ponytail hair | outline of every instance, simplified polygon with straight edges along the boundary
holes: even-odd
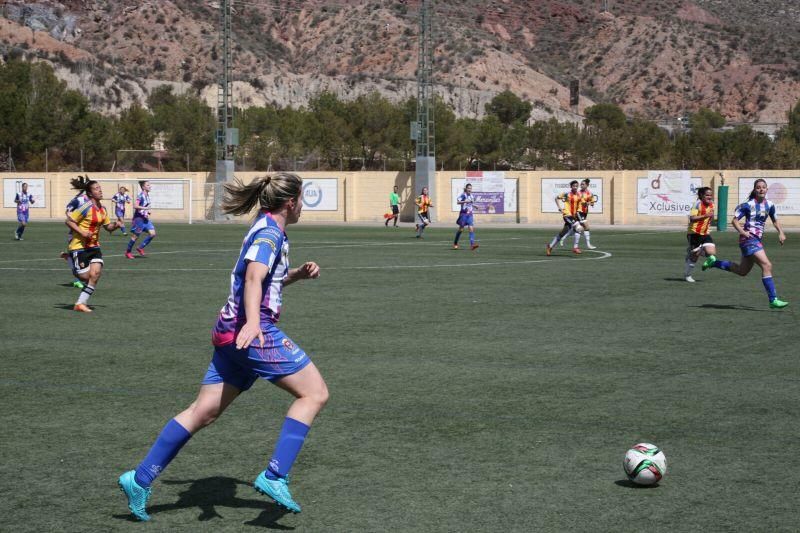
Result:
[[[145,188],[144,187],[144,184],[148,183],[148,180],[141,180],[138,182],[141,189]]]
[[[590,179],[588,178],[586,178],[582,180],[581,179],[582,183],[585,183],[587,187],[590,185]]]
[[[748,200],[751,200],[755,198],[756,194],[756,186],[759,182],[763,182],[766,186],[767,185],[766,180],[762,178],[759,178],[754,181],[753,188],[748,197]]]
[[[235,179],[233,183],[223,185],[226,191],[222,203],[223,213],[235,215],[246,215],[258,205],[260,209],[270,212],[280,209],[283,205],[291,199],[298,199],[302,192],[302,178],[295,174],[286,172],[282,172],[274,174],[258,177],[248,184],[244,184],[241,180]]]
[[[92,186],[98,182],[90,179],[87,175],[79,176],[70,180],[70,183],[73,189],[85,194],[88,194]]]

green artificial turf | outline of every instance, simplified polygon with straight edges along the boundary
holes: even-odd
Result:
[[[799,361],[797,357],[800,247],[794,235],[780,248],[772,232],[766,238],[779,295],[793,304],[783,310],[769,310],[757,267],[746,279],[719,270],[695,271],[696,284],[683,282],[684,233],[593,230],[596,251],[573,257],[567,246],[546,258],[543,246],[556,230],[478,228],[479,251],[452,250],[452,228],[432,228],[418,241],[410,228],[294,226],[289,229],[292,265],[313,259],[321,265],[322,277],[286,288],[280,327],[311,355],[329,385],[331,401],[315,423],[293,470],[292,489],[304,512],[286,516],[249,486],[267,462],[291,398],[268,382],[258,382],[212,426],[196,434],[154,485],[150,524],[132,523],[115,481],[122,472],[137,465],[165,423],[193,400],[211,355],[210,329],[227,295],[232,268],[246,228],[240,225],[160,225],[147,258],[123,259],[126,237],[102,235],[105,271],[91,302],[92,316],[71,311],[78,292],[63,259],[64,225],[33,222],[20,242],[12,241],[13,223],[0,223],[0,261],[2,438],[0,442],[0,529],[7,531],[248,531],[262,529],[317,531],[791,531],[797,530]],[[643,440],[663,447],[670,467],[666,478],[655,488],[636,488],[626,481],[621,464],[626,449]],[[721,258],[738,259],[735,235],[714,234]]]

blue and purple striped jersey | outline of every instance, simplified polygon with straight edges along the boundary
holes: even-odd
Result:
[[[84,193],[80,193],[73,198],[66,206],[66,210],[69,214],[84,204],[89,200],[88,196]]]
[[[231,275],[231,290],[227,301],[221,310],[212,334],[212,341],[215,346],[223,346],[234,342],[237,334],[246,321],[245,309],[243,300],[245,276],[248,263],[254,261],[265,264],[270,271],[262,284],[262,299],[260,307],[260,321],[262,325],[275,323],[279,319],[282,300],[282,290],[284,281],[289,271],[289,240],[270,214],[261,212],[244,239],[239,257]]]
[[[131,198],[127,193],[123,194],[117,193],[112,197],[111,201],[114,203],[116,211],[120,211],[124,213],[126,204],[131,202]]]
[[[17,213],[24,213],[28,211],[30,207],[30,204],[34,203],[33,195],[29,193],[18,192],[15,198]]]
[[[460,204],[460,215],[469,215],[473,214],[473,209],[474,197],[472,194],[462,193],[458,198],[457,202],[465,202]]]
[[[775,222],[777,217],[775,205],[767,199],[759,203],[756,199],[751,199],[737,206],[734,217],[738,220],[744,219],[744,224],[743,229],[749,232],[752,237],[762,241],[766,223],[768,218]],[[746,239],[740,236],[740,243]]]
[[[143,207],[150,207],[151,203],[150,198],[148,193],[142,190],[137,196],[136,203]],[[133,218],[140,218],[145,220],[145,221],[149,219],[149,210],[145,209],[135,209],[134,212]]]

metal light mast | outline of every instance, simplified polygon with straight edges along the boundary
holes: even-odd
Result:
[[[415,193],[419,193],[423,187],[428,187],[431,196],[435,198],[435,172],[436,168],[435,151],[435,126],[433,92],[433,64],[434,54],[433,31],[433,0],[423,0],[420,7],[419,30],[419,52],[417,74],[417,118],[415,135],[416,139],[416,154]]]
[[[238,144],[238,130],[233,127],[233,107],[232,94],[233,86],[232,67],[231,36],[232,0],[220,0],[220,33],[222,52],[222,67],[218,87],[217,126],[215,138],[216,144],[216,183],[223,183],[229,181],[233,178],[235,149]]]

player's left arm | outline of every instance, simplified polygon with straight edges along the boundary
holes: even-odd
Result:
[[[780,223],[774,213],[770,213],[770,217],[774,226],[778,232],[778,239],[780,244],[783,245],[786,239],[786,236],[784,232]]]
[[[297,268],[290,269],[287,275],[284,279],[284,286],[288,285],[297,281],[305,279],[317,279],[320,275],[320,268],[318,264],[314,262],[307,262]]]

